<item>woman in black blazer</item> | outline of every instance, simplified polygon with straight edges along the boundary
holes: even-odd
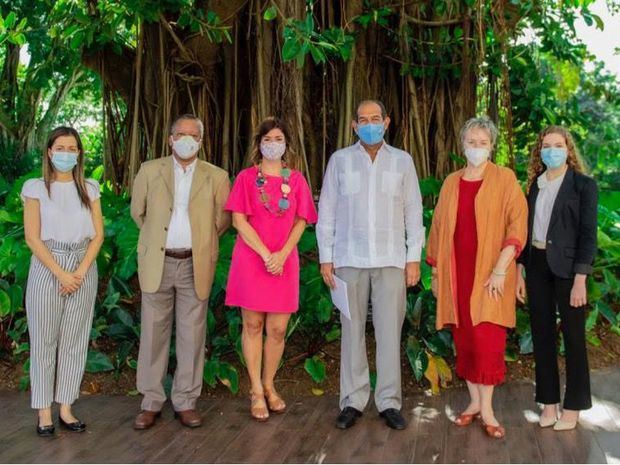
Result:
[[[519,258],[517,297],[522,303],[528,295],[536,368],[536,401],[544,405],[539,422],[541,427],[553,426],[556,431],[575,429],[580,411],[591,407],[590,383],[585,336],[586,278],[591,272],[597,249],[597,213],[598,193],[595,181],[584,174],[584,167],[571,134],[564,127],[552,126],[540,133],[531,155],[528,177],[528,201],[529,211],[527,244]],[[560,384],[557,359],[557,312],[559,312],[565,349],[566,367],[566,388],[562,415],[558,421],[558,405],[560,401]]]

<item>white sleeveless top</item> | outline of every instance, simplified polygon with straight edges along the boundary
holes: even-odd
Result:
[[[75,182],[51,182],[49,196],[43,179],[30,179],[24,183],[21,193],[21,197],[24,202],[26,197],[39,200],[41,225],[40,238],[44,241],[52,239],[60,242],[71,243],[81,242],[85,239],[93,239],[95,232],[91,211],[82,205],[79,198]],[[93,201],[100,198],[99,184],[95,180],[86,179],[86,187],[89,198]]]

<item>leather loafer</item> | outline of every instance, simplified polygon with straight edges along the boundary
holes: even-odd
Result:
[[[65,422],[59,415],[59,422],[61,426],[70,431],[75,432],[82,432],[86,430],[86,424],[85,424],[79,420],[69,423]]]
[[[154,411],[142,410],[136,417],[133,427],[136,430],[145,430],[151,428],[155,423],[157,418],[161,417],[161,411]]]
[[[52,424],[53,425],[39,426],[38,424],[36,430],[38,435],[42,437],[50,437],[54,435],[55,430],[55,426]]]
[[[388,427],[398,430],[402,430],[406,428],[406,422],[399,410],[392,408],[380,412],[380,416],[385,419],[385,422]]]
[[[356,421],[356,419],[362,416],[362,412],[352,407],[348,406],[343,409],[340,413],[336,421],[336,427],[340,429],[347,429],[354,425]]]
[[[175,411],[175,418],[178,418],[181,423],[182,424],[187,427],[192,428],[200,427],[202,424],[202,420],[201,416],[197,412],[197,411],[193,409],[181,411]]]

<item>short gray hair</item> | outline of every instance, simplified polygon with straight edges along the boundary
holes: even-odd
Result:
[[[354,118],[357,122],[359,108],[364,105],[369,104],[375,104],[379,106],[381,111],[381,114],[382,118],[386,118],[387,114],[386,108],[382,101],[375,99],[366,99],[359,102],[356,108],[356,112],[355,113]]]
[[[204,133],[204,125],[201,119],[192,114],[184,114],[176,118],[171,124],[170,133],[174,134],[177,124],[181,121],[187,120],[194,121],[199,127],[201,138],[203,137]]]
[[[470,130],[475,129],[481,129],[486,130],[489,134],[491,140],[491,144],[494,148],[497,138],[498,134],[498,130],[494,123],[486,116],[478,117],[471,118],[465,122],[463,126],[460,131],[460,139],[461,145],[464,145],[465,136]]]

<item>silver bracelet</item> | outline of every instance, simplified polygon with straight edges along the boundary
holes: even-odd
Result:
[[[492,273],[496,275],[497,276],[506,276],[507,274],[507,272],[505,272],[501,273],[494,269],[493,269]]]

